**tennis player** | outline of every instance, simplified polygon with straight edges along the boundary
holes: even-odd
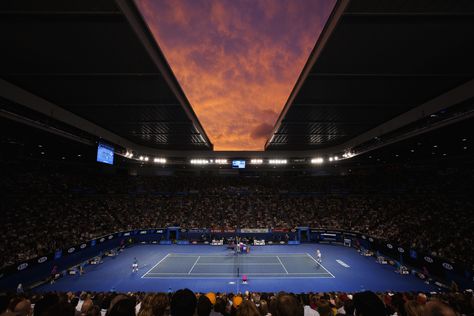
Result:
[[[138,262],[135,256],[132,266],[132,272],[138,272]]]
[[[316,259],[318,263],[321,263],[322,261],[322,255],[319,249],[317,249],[316,252]]]

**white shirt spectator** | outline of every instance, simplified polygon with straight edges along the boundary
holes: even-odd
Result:
[[[305,305],[304,308],[304,316],[320,316],[320,314],[315,310],[310,307],[311,306]]]

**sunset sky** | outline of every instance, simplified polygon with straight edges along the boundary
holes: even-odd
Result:
[[[262,150],[281,111],[316,42],[336,0],[135,0],[144,17],[205,130],[214,145],[214,150]]]

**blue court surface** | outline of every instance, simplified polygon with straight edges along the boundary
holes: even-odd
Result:
[[[124,250],[120,255],[114,258],[106,258],[102,264],[94,266],[87,266],[85,275],[79,276],[66,276],[54,283],[41,286],[38,290],[43,291],[57,290],[62,291],[78,291],[82,290],[99,291],[174,291],[181,288],[189,288],[196,292],[218,291],[222,292],[257,291],[287,291],[291,292],[346,291],[356,292],[365,290],[382,291],[430,291],[436,289],[430,285],[426,284],[413,275],[400,275],[394,272],[394,267],[377,264],[374,258],[360,256],[355,249],[339,246],[314,244],[266,246],[253,246],[250,254],[235,255],[223,246],[189,245],[148,245],[135,246]],[[313,256],[317,248],[322,251],[322,261],[320,265]],[[139,272],[132,272],[131,266],[135,257],[139,262]],[[248,281],[246,285],[242,283],[242,275],[247,275]]]
[[[244,254],[240,255],[206,254],[199,255],[189,254],[179,254],[169,253],[161,260],[142,276],[142,278],[173,278],[177,279],[192,278],[237,278],[244,275],[253,279],[268,278],[332,278],[335,277],[309,254],[287,254],[283,253],[279,254]]]

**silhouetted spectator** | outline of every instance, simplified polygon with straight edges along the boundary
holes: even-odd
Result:
[[[197,315],[200,316],[209,316],[212,310],[212,306],[211,302],[207,296],[201,295],[198,300],[197,303]]]
[[[383,303],[376,294],[370,291],[364,291],[366,292],[356,293],[353,298],[355,313],[356,316],[386,316],[386,312],[385,307]]]
[[[191,290],[187,289],[182,289],[174,293],[171,300],[171,316],[193,316],[196,308],[197,302],[196,296]]]
[[[301,315],[302,316],[304,315],[304,311],[303,307],[298,301],[295,296],[290,294],[282,293],[277,296],[276,303],[276,308],[277,316],[297,316]]]

